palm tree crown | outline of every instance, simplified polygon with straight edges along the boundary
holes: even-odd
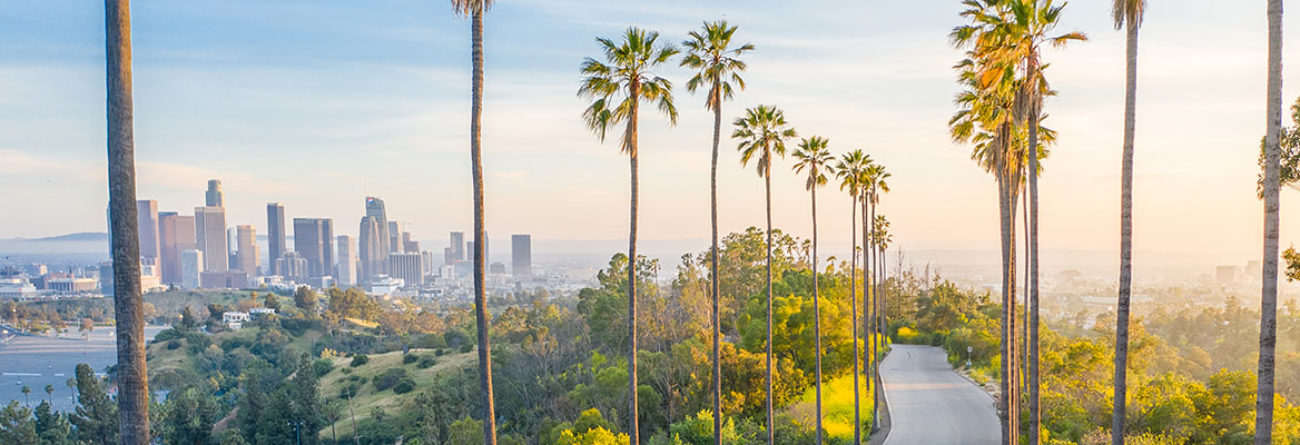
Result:
[[[1112,7],[1112,14],[1116,30],[1122,29],[1126,25],[1140,27],[1144,17],[1144,13],[1147,5],[1147,0],[1113,0]]]
[[[801,139],[798,148],[792,154],[796,160],[792,170],[798,173],[807,172],[808,176],[805,185],[806,190],[811,190],[816,187],[826,184],[827,180],[826,172],[828,164],[833,158],[828,149],[828,139],[818,136]]]
[[[595,99],[583,114],[586,125],[604,141],[609,128],[620,123],[628,123],[621,145],[621,150],[635,157],[635,113],[640,101],[653,102],[675,125],[678,113],[673,101],[670,81],[655,74],[652,70],[679,52],[670,45],[657,44],[658,33],[632,27],[627,29],[621,44],[607,38],[596,38],[605,54],[605,62],[586,57],[580,70],[584,76],[579,91],[579,97]]]
[[[689,33],[690,38],[681,43],[686,50],[680,65],[696,72],[686,83],[687,90],[693,93],[702,87],[707,87],[706,109],[711,110],[719,110],[722,101],[731,99],[736,89],[744,90],[746,81],[738,74],[746,70],[747,64],[739,58],[743,53],[754,50],[754,45],[746,43],[737,47],[731,47],[731,40],[737,29],[723,20],[703,24],[703,32],[693,31]]]
[[[760,177],[769,176],[773,156],[785,157],[785,140],[797,137],[797,132],[787,123],[784,112],[773,106],[760,105],[746,110],[745,115],[735,120],[732,138],[739,139],[738,149],[741,153],[741,165],[749,165],[750,160],[757,156],[757,170]]]
[[[451,0],[453,11],[457,15],[466,17],[485,12],[493,6],[494,0]]]

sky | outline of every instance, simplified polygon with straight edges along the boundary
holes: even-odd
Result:
[[[355,234],[367,195],[383,197],[392,220],[404,221],[417,239],[446,240],[446,232],[472,227],[468,145],[470,52],[469,21],[454,16],[447,1],[197,0],[137,0],[132,4],[138,196],[187,215],[202,203],[206,179],[223,180],[230,224],[252,224],[265,233],[265,203],[283,201],[289,217],[332,217],[338,234]],[[969,159],[970,147],[951,143],[946,127],[957,88],[951,67],[962,55],[948,44],[947,33],[960,22],[958,0],[884,1],[663,0],[645,1],[501,0],[485,18],[486,78],[483,138],[488,230],[493,234],[530,233],[539,240],[616,240],[627,236],[628,163],[613,140],[602,144],[583,124],[577,90],[581,59],[598,55],[596,36],[616,36],[629,25],[658,30],[663,41],[679,42],[705,21],[723,18],[740,27],[735,39],[753,43],[746,89],[724,107],[725,122],[757,104],[779,105],[802,136],[826,136],[835,154],[860,147],[893,173],[881,206],[900,249],[997,249],[997,201],[993,180]],[[1135,247],[1141,256],[1209,255],[1235,264],[1260,257],[1263,206],[1255,199],[1256,154],[1265,123],[1266,14],[1262,0],[1226,6],[1208,0],[1152,1],[1141,34],[1135,172]],[[105,230],[107,193],[104,105],[104,35],[102,2],[83,0],[12,0],[0,2],[0,209],[0,239]],[[1046,103],[1047,125],[1060,133],[1041,178],[1041,244],[1045,250],[1117,251],[1124,80],[1124,38],[1109,22],[1109,1],[1077,0],[1067,5],[1060,31],[1085,31],[1091,41],[1046,53],[1049,79],[1060,94]],[[675,127],[655,112],[642,114],[640,237],[649,240],[697,241],[702,251],[708,236],[708,183],[712,116],[684,86],[689,72],[672,63],[657,72],[675,82],[680,118]],[[742,167],[733,142],[724,138],[720,164],[720,222],[723,233],[763,224],[763,184],[752,167]],[[774,225],[804,237],[811,233],[809,196],[787,158],[773,170]],[[850,199],[833,186],[818,194],[822,245],[848,245]],[[1283,191],[1283,248],[1296,239],[1297,193]],[[1286,38],[1285,61],[1300,55],[1300,39]],[[1300,90],[1287,83],[1285,106]]]

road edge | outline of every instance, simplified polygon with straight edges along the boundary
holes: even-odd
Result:
[[[869,435],[867,443],[870,445],[883,445],[887,439],[891,429],[892,423],[889,407],[888,393],[884,390],[883,379],[876,378],[876,388],[881,393],[880,402],[881,400],[879,428]],[[895,349],[891,348],[881,363],[893,353]]]

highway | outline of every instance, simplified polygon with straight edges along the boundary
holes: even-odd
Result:
[[[881,366],[881,377],[884,383],[884,392],[891,419],[891,428],[884,443],[890,445],[944,444],[949,445],[983,445],[1000,443],[1000,430],[993,399],[988,394],[952,370],[946,360],[946,353],[939,347],[907,345],[895,345]]]

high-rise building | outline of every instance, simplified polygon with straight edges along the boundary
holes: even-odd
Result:
[[[226,230],[226,221],[224,207],[195,207],[195,222],[196,248],[204,253],[203,258],[204,264],[203,271],[214,272],[223,272],[229,270],[229,249]]]
[[[387,264],[388,258],[383,235],[380,229],[380,220],[372,216],[366,216],[361,219],[359,234],[359,257],[361,274],[359,278],[362,283],[369,283],[378,276],[387,274]]]
[[[220,180],[212,179],[207,182],[206,201],[206,206],[211,207],[224,207],[224,196]]]
[[[357,277],[358,269],[356,245],[354,237],[346,235],[339,235],[337,238],[337,254],[338,260],[337,264],[336,281],[342,287],[346,288],[358,285]]]
[[[412,288],[423,286],[423,257],[418,253],[390,253],[390,260],[391,276],[394,278],[400,278],[405,282],[405,286]]]
[[[404,245],[402,241],[401,235],[403,231],[401,223],[396,221],[387,221],[387,231],[389,239],[390,253],[406,253],[404,249]]]
[[[241,270],[239,266],[239,260],[237,254],[237,249],[239,249],[238,234],[236,227],[227,227],[227,245],[229,249],[228,258],[229,270]]]
[[[246,273],[250,278],[259,275],[260,257],[259,249],[256,243],[256,233],[255,228],[250,225],[241,225],[236,227],[238,248],[237,253],[237,269]]]
[[[268,265],[273,270],[269,271],[273,274],[280,274],[279,270],[274,270],[275,265],[275,261],[286,252],[285,213],[283,204],[276,202],[267,204],[267,229]]]
[[[448,264],[458,261],[462,261],[466,260],[466,254],[465,241],[464,232],[450,232],[450,256],[451,260]]]
[[[139,240],[139,246],[140,258],[142,265],[150,266],[158,266],[160,258],[159,225],[159,217],[157,201],[153,200],[137,200],[137,229]],[[157,271],[157,267],[152,268]]]
[[[196,225],[194,216],[183,216],[173,212],[161,212],[159,216],[159,222],[161,282],[168,285],[181,285],[183,281],[181,253],[185,251],[196,249]]]
[[[424,269],[422,273],[426,277],[433,274],[434,266],[434,261],[433,263],[434,256],[434,252],[425,250],[420,252],[422,258]]]
[[[326,276],[333,276],[334,254],[333,248],[334,242],[332,219],[326,218],[294,218],[294,242],[295,250],[299,256],[307,260],[309,278],[316,278]]]
[[[196,289],[200,287],[201,274],[204,266],[204,256],[202,250],[192,249],[181,251],[181,268],[180,272],[181,278],[179,285],[186,289]]]
[[[401,240],[403,247],[403,253],[420,253],[419,245],[418,241],[412,239],[412,236],[410,232],[402,232]]]
[[[515,276],[532,276],[531,259],[531,236],[526,234],[516,234],[512,235],[511,252],[511,273]]]
[[[300,257],[297,252],[290,251],[284,253],[280,258],[276,260],[276,269],[280,271],[280,275],[286,280],[292,281],[299,284],[306,284],[309,278],[308,261],[304,258]]]
[[[385,205],[382,199],[374,197],[366,197],[366,216],[375,218],[378,228],[378,241],[385,258],[387,253],[391,251],[390,242],[390,237],[388,229],[389,226],[387,218]]]

